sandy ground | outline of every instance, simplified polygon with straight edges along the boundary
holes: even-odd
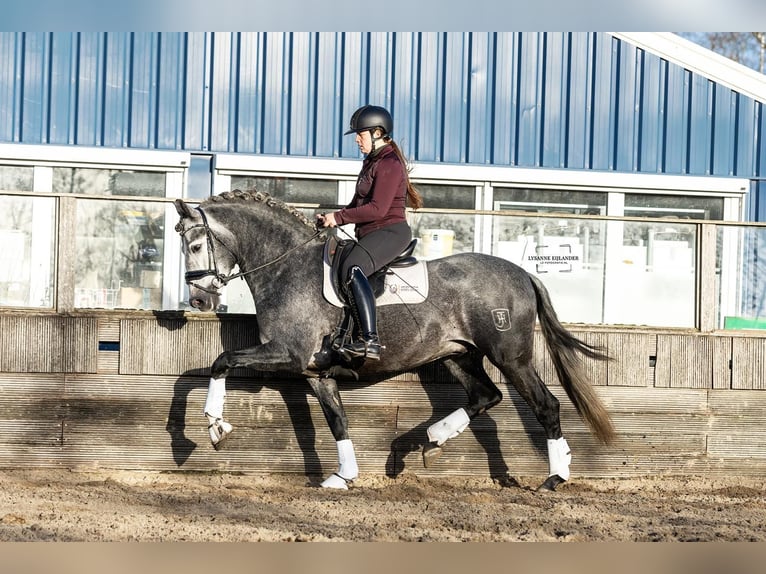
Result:
[[[421,478],[405,474],[395,479],[363,475],[348,492],[332,491],[311,486],[317,481],[298,475],[249,475],[206,473],[159,473],[128,471],[81,471],[39,469],[31,470],[0,470],[0,541],[233,541],[463,541],[486,542],[509,541],[766,541],[766,489],[757,477],[730,479],[679,478],[571,480],[553,493],[537,493],[533,481],[510,479],[507,484],[472,478]]]

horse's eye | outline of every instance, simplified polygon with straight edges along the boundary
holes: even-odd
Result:
[[[194,244],[190,246],[190,252],[195,254],[200,252],[201,248],[202,248],[201,244]]]

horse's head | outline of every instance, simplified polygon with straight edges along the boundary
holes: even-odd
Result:
[[[181,220],[175,227],[182,237],[182,245],[186,266],[185,280],[189,288],[189,305],[202,311],[216,310],[220,302],[221,290],[226,286],[236,262],[231,249],[220,239],[226,232],[201,208],[194,209],[182,200],[178,199],[174,203]]]

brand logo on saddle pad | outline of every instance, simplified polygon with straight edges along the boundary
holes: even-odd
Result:
[[[511,328],[510,313],[507,308],[501,308],[499,309],[494,309],[491,311],[495,328],[499,331],[506,331]]]

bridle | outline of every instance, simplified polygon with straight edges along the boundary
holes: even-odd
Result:
[[[289,249],[275,258],[263,264],[248,270],[226,275],[219,271],[215,250],[216,241],[222,245],[233,257],[238,265],[238,258],[231,248],[226,245],[210,227],[205,213],[200,205],[195,208],[200,214],[202,222],[185,228],[179,223],[177,229],[182,237],[192,229],[203,228],[206,236],[208,259],[208,268],[185,272],[185,283],[207,293],[217,295],[221,294],[219,290],[227,285],[230,281],[256,272],[278,262],[315,239],[322,233],[324,229],[318,229],[305,241]],[[221,284],[217,289],[203,286],[196,282],[200,279],[211,276]]]

